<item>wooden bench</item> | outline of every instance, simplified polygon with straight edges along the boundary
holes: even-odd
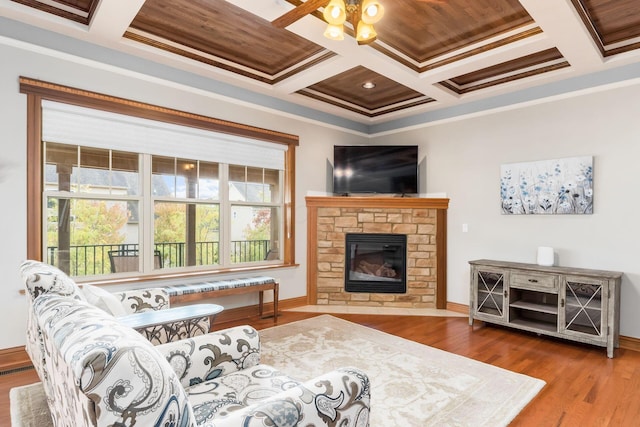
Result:
[[[259,291],[259,315],[263,318],[264,310],[264,291],[269,290],[273,291],[273,301],[274,309],[273,311],[274,323],[276,322],[278,310],[278,300],[279,284],[274,278],[265,276],[252,277],[235,279],[202,282],[167,286],[163,287],[168,293],[172,302],[176,302],[180,303],[185,302],[199,301],[203,298],[214,297],[221,297]]]

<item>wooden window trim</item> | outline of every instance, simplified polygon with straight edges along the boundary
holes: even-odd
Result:
[[[27,258],[35,260],[42,260],[42,208],[42,154],[41,141],[42,113],[41,104],[44,99],[84,107],[196,128],[275,143],[287,145],[285,156],[284,199],[284,226],[283,264],[275,266],[250,266],[245,270],[254,270],[295,266],[295,151],[300,142],[298,136],[168,108],[112,96],[42,81],[20,76],[20,92],[27,95]],[[241,271],[246,269],[219,269],[208,271],[201,271],[196,274],[227,273],[231,271]],[[155,276],[143,276],[139,280],[150,280]],[[193,275],[188,273],[184,276]]]

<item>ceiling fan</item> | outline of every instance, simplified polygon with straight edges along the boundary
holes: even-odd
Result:
[[[378,0],[306,0],[291,10],[272,21],[272,25],[278,28],[285,28],[305,16],[323,8],[323,16],[328,25],[324,35],[328,38],[334,40],[340,40],[344,39],[343,22],[348,21],[356,33],[357,44],[366,44],[375,40],[377,35],[373,25],[381,19],[384,13],[384,8]],[[445,0],[415,0],[421,2],[439,3]]]
[[[305,16],[323,7],[323,16],[328,25],[324,35],[328,38],[334,40],[340,40],[344,39],[343,24],[348,21],[356,32],[356,39],[360,45],[372,42],[377,36],[373,24],[379,21],[384,13],[384,9],[378,0],[308,0],[271,22],[277,28],[285,28]]]

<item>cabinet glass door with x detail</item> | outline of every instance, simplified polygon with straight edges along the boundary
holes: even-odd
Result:
[[[505,301],[507,294],[505,283],[505,275],[509,274],[504,271],[493,271],[485,269],[477,272],[477,285],[475,298],[472,300],[476,301],[475,310],[479,318],[486,316],[490,319],[493,318],[505,320]]]

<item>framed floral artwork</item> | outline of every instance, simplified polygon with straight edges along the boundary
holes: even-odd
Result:
[[[501,208],[503,214],[523,215],[530,214],[593,214],[593,156],[586,156],[531,162],[505,164],[501,166]]]

